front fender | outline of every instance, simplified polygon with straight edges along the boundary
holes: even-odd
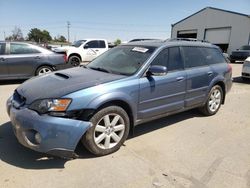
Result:
[[[127,104],[130,108],[133,114],[135,115],[137,110],[137,101],[134,101],[135,98],[130,96],[131,95],[126,94],[122,92],[114,92],[110,93],[107,93],[100,96],[91,101],[87,106],[87,108],[92,109],[97,109],[103,105],[110,102],[115,101],[121,101]]]

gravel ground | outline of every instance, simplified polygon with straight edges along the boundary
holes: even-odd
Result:
[[[175,115],[145,124],[138,126],[135,131],[135,137],[126,141],[124,146],[116,153],[103,157],[95,157],[89,153],[81,146],[77,149],[82,154],[80,158],[73,160],[66,160],[49,157],[25,148],[19,144],[13,134],[9,120],[5,110],[5,102],[14,90],[21,82],[1,82],[0,89],[0,130],[0,187],[21,188],[51,188],[63,187],[68,188],[80,187],[89,188],[124,188],[131,187],[146,188],[165,187],[169,188],[173,187],[182,188],[190,187],[195,188],[224,188],[228,187],[233,188],[250,188],[250,87],[250,83],[243,83],[240,78],[242,64],[233,64],[234,83],[231,92],[227,95],[226,104],[222,106],[217,115],[210,117],[204,117],[194,110]]]

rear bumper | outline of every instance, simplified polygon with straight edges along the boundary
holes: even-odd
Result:
[[[7,110],[10,116],[11,121],[14,132],[19,142],[26,147],[39,152],[46,153],[58,156],[67,158],[74,157],[74,151],[78,143],[83,135],[90,127],[92,123],[77,120],[69,119],[64,118],[52,117],[48,115],[40,115],[33,111],[26,108],[21,109],[17,109],[11,106],[10,100],[7,103]]]

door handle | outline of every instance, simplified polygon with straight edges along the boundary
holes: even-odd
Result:
[[[179,82],[184,80],[184,77],[178,77],[175,79]]]
[[[97,52],[100,51],[96,49],[95,51]]]
[[[209,75],[207,76],[212,76],[213,74],[212,70],[211,72],[210,70],[207,74]]]

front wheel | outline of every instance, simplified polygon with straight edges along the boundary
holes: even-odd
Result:
[[[203,107],[199,108],[201,112],[205,115],[209,116],[213,115],[217,113],[222,103],[223,99],[223,92],[222,88],[218,85],[216,85],[210,90],[208,99],[207,99],[206,103]]]
[[[86,133],[83,137],[82,140],[83,145],[92,153],[98,156],[106,155],[114,152],[118,150],[127,138],[129,131],[130,123],[129,118],[126,112],[121,107],[117,106],[110,106],[105,108],[104,108],[97,112],[90,120],[92,126]]]

